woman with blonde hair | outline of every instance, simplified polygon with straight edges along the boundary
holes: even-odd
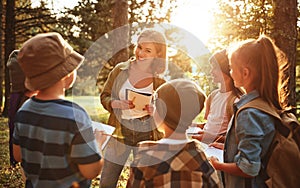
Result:
[[[129,59],[128,61],[120,63],[112,70],[104,86],[104,89],[100,96],[102,105],[110,114],[108,124],[116,128],[114,134],[116,138],[111,138],[105,150],[105,160],[100,182],[101,188],[112,187],[116,187],[119,176],[132,150],[135,155],[137,143],[146,140],[158,140],[164,135],[155,128],[153,117],[151,115],[153,110],[150,105],[145,105],[143,110],[136,109],[134,101],[127,98],[127,91],[130,90],[147,95],[151,95],[159,86],[165,82],[160,76],[163,74],[166,69],[166,41],[164,37],[160,32],[153,30],[145,30],[138,36],[137,45],[135,49],[135,57]]]

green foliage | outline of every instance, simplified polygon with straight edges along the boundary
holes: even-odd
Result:
[[[111,14],[112,5],[110,0],[103,0],[99,1],[87,0],[79,1],[77,6],[73,8],[69,8],[59,14],[62,16],[58,16],[58,20],[57,29],[71,43],[76,50],[82,54],[84,54],[91,44],[95,41],[100,37],[112,29],[112,25]]]
[[[129,7],[129,22],[130,24],[137,23],[157,23],[170,22],[171,15],[173,11],[177,8],[177,1],[169,0],[130,0],[128,1]]]
[[[42,33],[46,32],[53,31],[55,30],[55,26],[57,22],[55,15],[53,14],[49,8],[47,8],[47,3],[44,1],[40,1],[40,6],[36,7],[32,7],[31,1],[26,1],[22,0],[20,1],[16,1],[16,6],[15,15],[16,23],[15,27],[16,45],[18,49],[25,41],[38,33]]]
[[[212,32],[213,37],[209,41],[212,46],[216,49],[227,47],[231,43],[237,40],[241,40],[249,38],[257,37],[262,33],[268,34],[272,31],[273,25],[273,15],[272,0],[257,1],[259,0],[231,0],[227,1],[221,0],[217,0],[218,8],[215,10],[213,27]]]

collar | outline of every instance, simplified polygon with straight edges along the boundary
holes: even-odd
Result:
[[[254,90],[242,96],[238,102],[236,103],[235,104],[236,109],[238,109],[244,105],[248,103],[256,98],[258,98],[260,96],[257,90]]]

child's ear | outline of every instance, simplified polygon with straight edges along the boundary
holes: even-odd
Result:
[[[249,78],[250,72],[249,68],[245,67],[243,69],[243,78]]]

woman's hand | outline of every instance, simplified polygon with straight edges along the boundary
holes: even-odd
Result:
[[[112,108],[115,108],[123,110],[129,109],[133,109],[135,106],[132,101],[128,100],[113,100],[111,103]]]
[[[101,152],[101,150],[102,146],[105,141],[106,141],[107,137],[105,134],[105,131],[101,130],[101,131],[97,129],[96,129],[94,133],[96,141],[97,141],[98,145],[98,146]]]
[[[154,108],[153,104],[148,104],[148,106],[147,104],[143,110],[147,111],[147,113],[151,116],[153,116],[154,112]]]
[[[203,129],[206,123],[205,122],[199,123],[194,123],[193,121],[192,126],[194,127],[198,127],[202,129]]]

